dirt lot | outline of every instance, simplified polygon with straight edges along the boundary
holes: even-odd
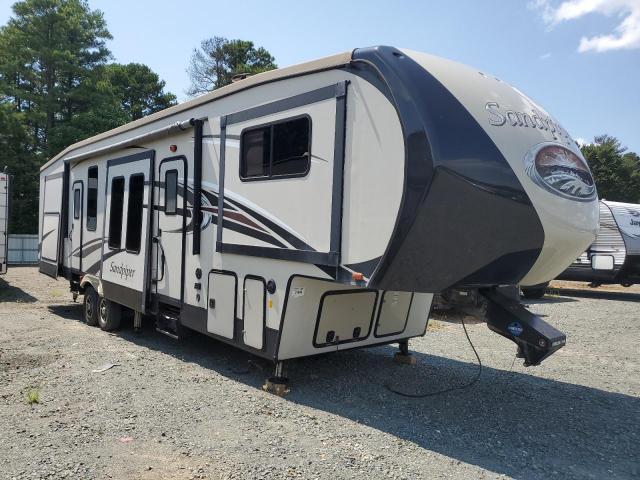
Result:
[[[640,289],[617,292],[560,290],[529,307],[568,335],[568,345],[539,367],[525,369],[518,360],[513,365],[515,346],[476,322],[468,328],[485,366],[480,381],[469,389],[422,399],[401,398],[384,388],[387,383],[414,393],[432,391],[467,382],[478,368],[458,322],[445,319],[433,321],[427,335],[410,343],[419,361],[417,366],[403,366],[392,363],[393,347],[382,347],[291,362],[289,370],[293,391],[284,399],[263,392],[259,387],[270,372],[269,364],[198,334],[178,343],[154,332],[148,321],[142,334],[135,336],[129,323],[115,336],[81,323],[81,304],[72,304],[64,281],[53,282],[30,268],[13,268],[0,281],[0,478],[112,478],[116,479],[189,478],[228,479],[271,478],[373,479],[382,478],[559,478],[638,478],[640,474],[640,361],[637,354],[640,337]],[[101,373],[92,372],[109,362],[119,364]]]

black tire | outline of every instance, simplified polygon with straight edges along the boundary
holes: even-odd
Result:
[[[543,298],[546,293],[547,288],[549,283],[527,287],[522,287],[522,292],[523,296],[527,299],[539,299]]]
[[[98,319],[98,323],[101,329],[105,331],[113,331],[119,329],[122,312],[122,308],[119,304],[101,297]]]
[[[87,325],[92,326],[97,326],[98,324],[99,297],[97,293],[93,287],[89,286],[85,287],[84,300],[84,319]]]

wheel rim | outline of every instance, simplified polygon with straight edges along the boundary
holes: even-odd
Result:
[[[107,309],[105,300],[102,300],[100,306],[100,316],[103,321],[106,319]]]
[[[93,315],[94,308],[93,303],[93,299],[91,295],[88,295],[86,299],[85,306],[86,319],[91,319]]]

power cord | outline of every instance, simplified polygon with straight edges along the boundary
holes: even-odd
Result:
[[[465,335],[475,355],[478,362],[478,367],[479,367],[475,376],[471,381],[462,385],[450,387],[448,388],[432,392],[414,394],[401,391],[396,389],[388,384],[385,384],[386,389],[397,395],[410,398],[424,398],[438,395],[458,390],[462,390],[473,386],[481,377],[483,366],[479,355],[468,333],[465,322],[463,317],[461,317],[461,321]]]

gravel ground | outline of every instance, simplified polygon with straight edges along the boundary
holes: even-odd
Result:
[[[487,329],[481,322],[467,325],[485,366],[479,381],[468,389],[422,399],[401,398],[384,388],[387,383],[411,392],[428,392],[467,382],[478,372],[475,359],[456,318],[432,320],[427,336],[410,342],[419,362],[416,366],[396,365],[391,358],[395,348],[388,346],[334,354],[291,362],[288,371],[293,391],[284,399],[263,392],[260,387],[271,368],[266,362],[198,334],[177,343],[155,332],[148,321],[141,335],[133,334],[130,321],[119,334],[108,334],[81,323],[81,304],[71,304],[65,281],[52,281],[31,268],[12,268],[0,281],[0,478],[229,479],[270,478],[372,479],[385,478],[519,478],[523,479],[636,478],[640,475],[640,362],[637,355],[640,323],[640,288],[617,293],[554,290],[545,300],[530,303],[530,308],[568,335],[568,345],[538,367],[524,369],[519,359],[513,365],[515,346]],[[107,363],[119,364],[103,373],[91,372]]]

